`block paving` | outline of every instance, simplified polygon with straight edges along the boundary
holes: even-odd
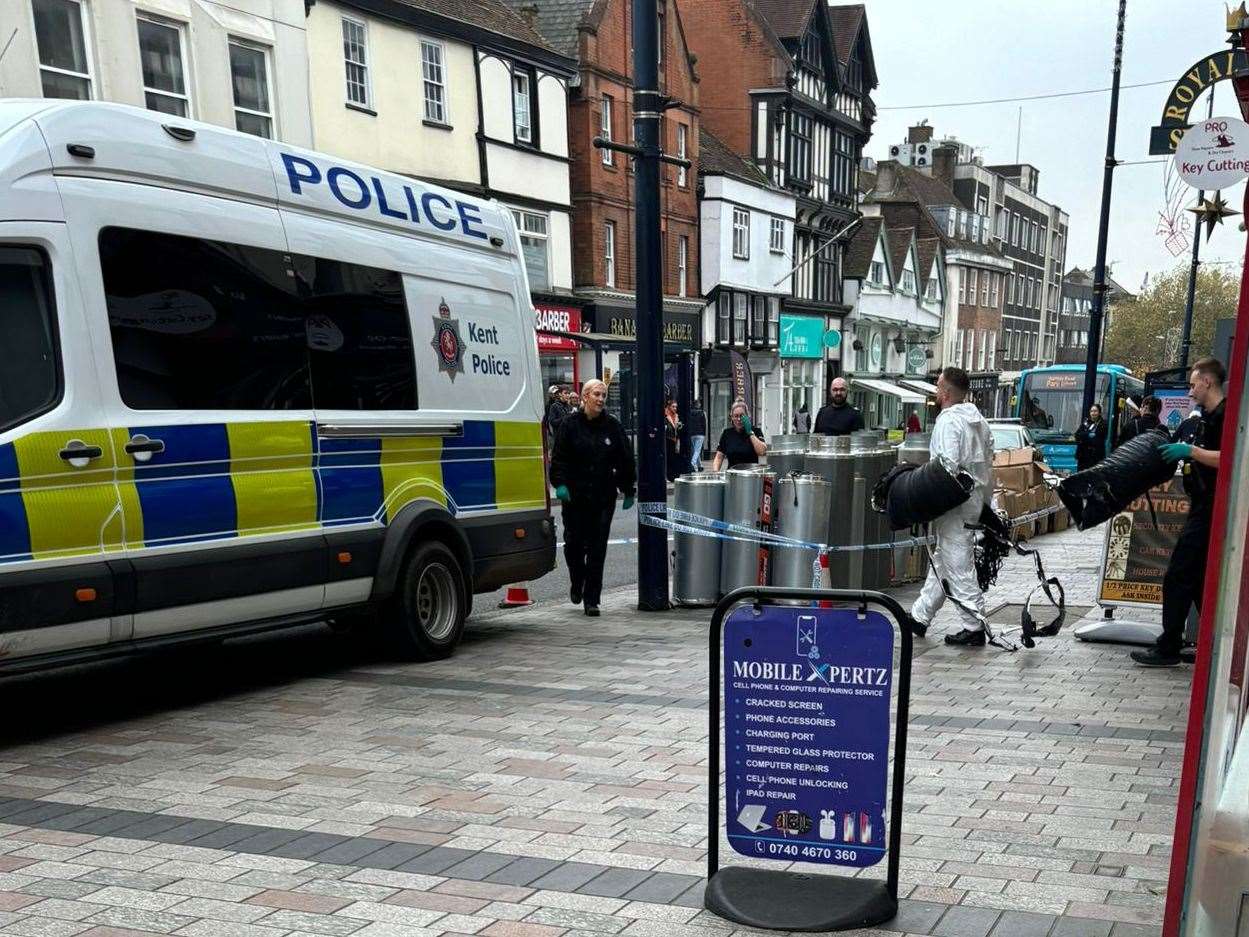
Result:
[[[632,589],[608,594],[598,621],[565,604],[479,615],[454,659],[430,665],[398,664],[372,654],[358,642],[317,629],[4,681],[0,690],[9,717],[0,759],[0,935],[107,937],[172,934],[188,937],[429,937],[470,933],[492,937],[726,937],[750,932],[701,910],[706,856],[706,609],[638,616]],[[1148,671],[1130,665],[1125,647],[1079,643],[1067,630],[1030,651],[947,648],[939,635],[958,626],[948,609],[916,652],[908,747],[899,916],[868,934],[926,937],[1149,937],[1160,933],[1191,669]],[[1068,531],[1038,539],[1049,570],[1060,575],[1073,605],[1091,607],[1101,534]],[[1015,558],[990,596],[990,604],[1021,603],[1035,581],[1029,561]],[[721,861],[740,860],[721,841]],[[857,874],[883,877],[884,865]],[[908,603],[915,586],[894,593]]]

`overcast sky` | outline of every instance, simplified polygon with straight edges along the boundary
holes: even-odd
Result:
[[[981,148],[985,164],[1015,163],[1017,123],[1022,106],[1021,162],[1034,164],[1040,171],[1038,195],[1071,215],[1067,266],[1092,267],[1095,257],[1110,93],[965,107],[890,108],[1106,88],[1110,87],[1117,0],[1050,0],[1028,3],[1017,0],[953,0],[923,4],[910,0],[865,0],[879,81],[874,97],[880,111],[865,155],[887,159],[888,145],[904,141],[908,126],[926,118],[939,138],[950,134]],[[1116,155],[1122,161],[1148,160],[1149,128],[1158,123],[1171,85],[1197,60],[1226,47],[1225,8],[1221,0],[1128,0],[1122,84],[1162,81],[1166,84],[1121,90]],[[1152,276],[1188,262],[1189,252],[1173,257],[1155,231],[1165,204],[1163,163],[1120,166],[1115,172],[1108,253],[1116,280],[1135,292],[1147,272]],[[1236,216],[1217,229],[1202,249],[1203,259],[1235,262],[1224,269],[1238,273],[1246,242]],[[1215,116],[1240,116],[1229,80],[1216,85]],[[1243,185],[1223,194],[1236,210],[1242,209]],[[1196,192],[1184,187],[1184,207],[1194,204]],[[1205,96],[1193,110],[1205,116]]]

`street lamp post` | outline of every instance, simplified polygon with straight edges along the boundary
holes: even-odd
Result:
[[[1096,259],[1093,304],[1090,315],[1090,329],[1086,362],[1082,414],[1086,414],[1094,401],[1096,386],[1096,369],[1099,357],[1106,290],[1106,258],[1113,175],[1116,166],[1115,149],[1126,5],[1126,0],[1120,0],[1118,10],[1106,152]]]

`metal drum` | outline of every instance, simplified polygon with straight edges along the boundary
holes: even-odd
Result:
[[[923,546],[913,546],[894,550],[894,572],[893,581],[897,583],[923,580],[927,573],[927,552]],[[929,461],[931,433],[927,432],[907,434],[897,452],[897,462],[921,465]]]
[[[795,472],[802,472],[804,467],[805,452],[809,436],[805,434],[774,435],[766,456],[767,467],[779,477]]]
[[[718,538],[682,533],[675,533],[675,564],[673,580],[673,599],[678,605],[697,606],[714,605],[718,600],[722,541]],[[718,520],[722,520],[726,483],[723,473],[693,473],[680,476],[674,484],[674,506],[677,510]]]
[[[723,519],[726,523],[758,528],[765,478],[775,482],[775,473],[762,466],[748,465],[728,470],[725,474],[726,482]],[[721,545],[720,590],[723,595],[739,587],[757,585],[759,550],[762,545],[758,541],[727,540]]]
[[[776,520],[774,528],[781,536],[810,543],[823,543],[827,525],[830,483],[818,475],[803,473],[780,478],[773,504]],[[814,565],[819,553],[815,548],[784,547],[773,546],[771,564],[772,585],[797,588],[810,588],[813,580]]]
[[[853,496],[853,475],[854,457],[850,451],[850,438],[846,436],[819,438],[833,441],[836,445],[809,451],[806,455],[805,468],[807,473],[819,476],[829,483],[829,506],[825,521],[826,529],[822,541],[830,545],[848,545],[851,541],[851,516]],[[829,566],[831,583],[834,588],[850,588],[849,554],[843,551],[830,553]]]
[[[834,436],[819,434],[812,434],[807,451],[832,451],[844,453],[849,451],[850,439],[846,435]]]
[[[871,492],[885,469],[885,456],[892,457],[892,451],[882,447],[879,433],[870,430],[852,432],[850,445],[854,460],[854,475],[861,479],[862,501],[852,505],[851,516],[856,519],[861,515],[863,535],[858,544],[874,544],[889,540],[888,524],[884,516],[872,510],[869,504]],[[853,584],[851,588],[878,589],[888,584],[891,561],[888,550],[865,550],[862,554],[862,581]]]

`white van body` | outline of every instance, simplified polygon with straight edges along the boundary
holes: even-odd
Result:
[[[22,668],[160,643],[377,612],[402,650],[420,658],[451,653],[474,594],[542,575],[554,566],[554,541],[544,469],[540,374],[526,274],[511,213],[491,202],[287,145],[150,111],[102,102],[0,101],[0,350],[8,360],[0,369],[0,667]]]

